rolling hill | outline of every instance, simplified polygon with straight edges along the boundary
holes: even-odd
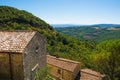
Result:
[[[111,26],[111,24],[107,25],[108,24],[104,25],[106,24],[99,24],[101,25],[87,26],[80,26],[66,27],[55,27],[55,30],[58,32],[65,34],[65,35],[73,37],[77,39],[91,41],[98,42],[106,40],[119,39],[120,37],[119,32],[120,34],[120,27],[118,25],[114,25],[113,27],[113,23]]]

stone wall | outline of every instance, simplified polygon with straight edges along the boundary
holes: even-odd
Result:
[[[10,79],[17,80],[23,80],[23,71],[22,58],[22,54],[18,53],[19,54],[15,53],[16,54],[10,53],[0,53],[0,80],[12,80]]]
[[[10,67],[9,62],[9,55],[6,53],[0,53],[0,79],[10,79],[10,68],[9,65]]]
[[[63,73],[63,79],[66,80],[73,80],[73,73],[66,70],[63,70],[63,71],[62,75]]]
[[[23,61],[23,57],[22,54],[18,53],[19,54],[11,54],[11,58],[12,70],[13,76],[13,80],[24,80],[24,74],[23,71],[24,73],[23,68],[23,63],[22,65]]]
[[[26,47],[24,51],[23,57],[24,56],[23,60],[24,70],[24,77],[25,75],[24,80],[30,80],[34,78],[35,72],[36,74],[41,67],[46,67],[46,44],[45,46],[46,42],[43,36],[42,36],[38,33],[37,32],[30,42]]]
[[[81,76],[80,80],[103,80],[101,76],[96,76],[96,75],[84,72],[81,71]]]
[[[55,78],[57,79],[55,80],[74,80],[72,79],[73,77],[72,72],[70,72],[66,70],[60,68],[49,64],[46,65],[50,68],[49,73]]]
[[[81,66],[79,62],[78,64],[74,70],[73,77],[73,79],[79,79],[80,77]]]

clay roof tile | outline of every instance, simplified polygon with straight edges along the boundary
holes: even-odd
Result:
[[[24,49],[35,34],[37,32],[33,31],[0,31],[0,52],[17,52],[22,53]]]

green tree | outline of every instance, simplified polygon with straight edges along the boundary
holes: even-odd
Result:
[[[42,68],[33,76],[35,79],[36,80],[53,80],[53,78],[48,74],[48,70],[51,68],[45,67],[47,68]]]
[[[101,43],[97,45],[97,48],[95,52],[94,50],[94,54],[93,52],[92,56],[91,60],[93,60],[94,65],[97,65],[93,67],[95,68],[99,71],[103,73],[105,73],[108,78],[108,80],[119,80],[120,78],[120,76],[117,75],[120,74],[120,39],[117,40],[112,40],[101,42]]]

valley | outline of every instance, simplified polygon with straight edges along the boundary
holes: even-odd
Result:
[[[55,27],[55,30],[60,33],[65,34],[65,35],[70,36],[77,39],[82,40],[91,41],[96,42],[100,42],[106,40],[119,39],[120,37],[119,32],[120,34],[120,26],[110,27],[113,25],[109,26],[105,26],[107,27],[96,25],[98,26],[80,26],[66,27]]]

